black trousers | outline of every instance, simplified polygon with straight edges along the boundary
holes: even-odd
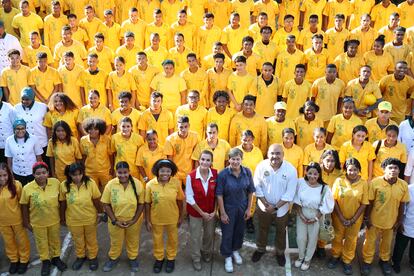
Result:
[[[34,176],[32,175],[24,176],[18,175],[13,173],[15,180],[18,180],[22,185],[23,186],[24,186],[30,182],[34,180]]]
[[[408,244],[409,243],[410,243],[409,250],[409,261],[411,265],[414,265],[414,238],[411,238],[399,232],[398,231],[396,235],[394,249],[392,259],[393,263],[398,265],[400,264],[403,257],[404,252]]]
[[[7,158],[5,156],[5,149],[0,149],[0,163],[7,163]]]

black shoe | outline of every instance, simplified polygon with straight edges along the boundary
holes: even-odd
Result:
[[[317,247],[316,251],[315,253],[318,258],[322,259],[326,257],[326,253],[325,248],[323,248]]]
[[[331,257],[328,262],[327,267],[330,269],[334,269],[336,268],[338,264],[340,259],[339,258]]]
[[[19,262],[11,262],[9,268],[9,273],[12,274],[16,274],[18,270]]]
[[[59,258],[61,257],[54,257],[53,259],[52,257],[51,263],[58,268],[58,270],[62,272],[66,270],[67,269],[67,265]]]
[[[361,269],[361,275],[366,276],[370,274],[371,270],[371,264],[370,264],[363,262]]]
[[[250,219],[246,221],[246,227],[247,233],[251,234],[255,233],[255,227],[253,223],[253,219],[251,217]]]
[[[119,258],[118,258],[114,260],[110,259],[104,264],[103,270],[104,272],[108,272],[112,271],[115,266],[116,266],[119,261]]]
[[[380,260],[379,263],[381,267],[382,271],[385,276],[391,275],[392,271],[392,268],[389,262],[388,261],[384,261]]]
[[[44,260],[46,261],[42,261],[41,274],[43,276],[49,276],[51,271],[51,264],[50,260]]]
[[[276,255],[277,262],[279,266],[284,267],[286,263],[286,259],[284,254],[280,255]]]
[[[164,259],[162,260],[156,260],[153,266],[153,272],[158,274],[159,273],[161,272],[164,261]]]
[[[95,259],[89,259],[89,268],[91,271],[95,271],[97,270],[99,265],[98,262],[97,258],[93,258]]]
[[[17,273],[19,274],[23,274],[26,273],[26,272],[28,268],[28,262],[26,263],[19,263],[18,269]]]
[[[175,260],[167,260],[166,264],[166,268],[165,269],[166,273],[172,273],[174,271],[175,265]]]
[[[130,259],[129,261],[131,272],[138,272],[139,267],[139,263],[137,259]]]
[[[343,263],[343,271],[345,275],[351,275],[353,274],[352,265],[353,264],[349,264]]]
[[[394,271],[394,272],[399,273],[401,272],[401,269],[400,264],[394,263],[392,266],[392,267]]]
[[[266,252],[261,252],[257,250],[253,253],[253,254],[251,259],[254,263],[259,261],[261,258],[265,253]]]
[[[80,269],[83,265],[86,260],[86,257],[82,257],[84,258],[76,258],[75,262],[72,265],[72,270],[76,271]]]
[[[410,267],[413,271],[414,269],[414,263],[410,263]]]

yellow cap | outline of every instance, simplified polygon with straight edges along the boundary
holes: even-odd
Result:
[[[287,109],[287,104],[285,102],[281,101],[280,102],[276,102],[274,105],[274,110],[282,109],[285,110]]]
[[[383,102],[380,102],[378,106],[378,110],[385,110],[391,112],[392,110],[392,104],[390,102],[386,101],[381,101]]]

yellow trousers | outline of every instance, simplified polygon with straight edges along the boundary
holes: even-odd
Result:
[[[133,260],[137,258],[139,250],[139,245],[141,228],[142,224],[143,216],[141,216],[136,223],[131,226],[127,228],[121,228],[117,226],[112,225],[110,221],[108,224],[108,228],[110,237],[110,249],[108,255],[110,259],[114,260],[118,258],[121,254],[124,241],[125,241],[125,245],[128,258],[131,260]]]
[[[257,199],[255,195],[253,193],[252,200],[252,206],[250,210],[252,218],[255,212],[257,203],[256,204],[256,199]]]
[[[26,229],[24,228],[22,224],[17,225],[9,226],[0,226],[0,233],[4,239],[5,252],[10,261],[14,263],[20,261],[20,263],[28,263],[30,256],[30,243]]]
[[[45,260],[49,260],[54,257],[59,257],[61,252],[60,228],[60,224],[58,223],[52,226],[44,227],[33,227],[33,232],[38,253],[41,261]]]
[[[98,186],[98,187],[101,192],[102,193],[106,184],[111,180],[111,175],[110,177],[109,172],[105,172],[107,173],[93,173],[87,174],[89,177],[93,179]]]
[[[366,236],[364,241],[362,253],[363,253],[363,259],[365,263],[371,264],[373,260],[375,254],[376,246],[376,241],[378,237],[380,238],[379,249],[379,256],[382,261],[388,261],[390,260],[392,240],[393,238],[393,229],[384,229],[378,228],[372,225],[366,232]]]
[[[177,224],[161,225],[152,224],[153,244],[153,254],[156,260],[164,260],[164,243],[163,234],[165,229],[167,235],[166,254],[168,260],[174,260],[177,254],[178,240],[178,229]]]
[[[355,256],[355,252],[357,243],[358,235],[363,220],[362,215],[352,226],[348,227],[343,226],[339,219],[336,215],[332,214],[332,221],[335,232],[335,236],[332,242],[332,256],[336,258],[342,257],[343,262],[347,264],[351,263]]]
[[[92,225],[80,226],[68,226],[70,233],[71,231],[72,239],[74,240],[76,255],[79,258],[83,258],[87,256],[89,260],[97,257],[98,249],[97,235],[96,233],[97,229],[96,224]]]

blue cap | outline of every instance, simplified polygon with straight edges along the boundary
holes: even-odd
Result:
[[[13,124],[13,128],[14,130],[17,126],[22,125],[25,127],[26,127],[26,123],[24,119],[18,118],[20,119],[16,119]]]
[[[25,97],[26,98],[30,98],[28,99],[34,100],[35,98],[35,94],[32,88],[30,87],[24,87],[21,92],[21,98]]]

